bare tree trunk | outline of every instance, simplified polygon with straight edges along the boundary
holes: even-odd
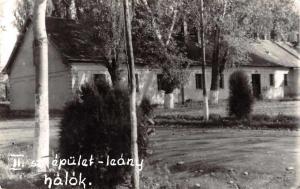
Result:
[[[219,58],[220,40],[220,29],[216,25],[214,36],[214,45],[212,61],[212,68],[211,79],[210,98],[210,103],[213,104],[218,104],[219,98],[219,91],[220,73]]]
[[[118,60],[112,59],[107,59],[106,66],[110,75],[112,83],[112,85],[114,88],[118,88],[120,86],[121,76],[121,72],[119,62],[116,61]]]
[[[76,15],[76,11],[75,2],[74,0],[65,0],[61,2],[65,3],[64,4],[66,9],[65,17],[68,19],[75,19]]]
[[[202,72],[203,90],[203,106],[204,120],[209,120],[209,112],[208,99],[206,85],[206,76],[205,72],[206,62],[205,45],[204,34],[203,17],[203,0],[199,0],[200,2],[200,37],[201,43],[202,67]]]
[[[186,19],[186,17],[187,16],[183,15],[183,28],[184,38],[184,42],[187,47],[188,44],[188,27]],[[184,106],[185,102],[185,92],[184,87],[185,87],[183,83],[181,86],[181,97],[182,103]]]
[[[128,64],[129,64],[128,68],[130,91],[130,110],[131,132],[131,150],[132,158],[134,159],[133,176],[133,188],[135,189],[139,189],[139,171],[138,166],[137,166],[139,162],[138,149],[137,138],[138,140],[137,133],[137,125],[136,104],[136,82],[135,73],[134,58],[132,41],[130,13],[128,0],[124,0],[124,15],[125,25],[127,48]]]
[[[46,171],[49,166],[49,113],[48,90],[48,45],[45,20],[47,0],[35,0],[34,10],[33,25],[33,32],[34,36],[33,47],[33,59],[35,67],[36,74],[35,95],[35,128],[34,149],[33,153],[35,159],[38,163],[37,171],[42,172]]]

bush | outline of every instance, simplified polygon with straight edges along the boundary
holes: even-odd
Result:
[[[129,103],[129,96],[126,91],[119,89],[112,89],[106,84],[99,84],[93,88],[88,85],[81,87],[80,97],[70,102],[64,110],[63,117],[61,122],[60,141],[59,149],[60,153],[60,158],[69,158],[73,156],[78,159],[80,155],[84,158],[88,158],[93,155],[96,162],[100,160],[106,162],[106,157],[118,159],[123,155],[123,159],[131,158],[131,133]],[[88,181],[92,183],[95,188],[113,188],[117,185],[125,181],[132,167],[127,166],[107,166],[95,163],[92,167],[65,167],[70,172],[74,171],[77,173],[81,172]],[[147,126],[148,112],[153,111],[148,108],[146,109],[137,107],[138,127],[138,142],[140,159],[145,158],[147,154],[148,139],[147,132]]]
[[[140,108],[142,113],[146,116],[153,115],[153,107],[149,98],[145,97],[144,96],[140,104]]]
[[[243,71],[236,71],[230,76],[229,83],[230,94],[229,95],[229,115],[231,116],[235,116],[239,119],[248,117],[252,111],[252,108],[254,100],[251,87],[247,76]]]

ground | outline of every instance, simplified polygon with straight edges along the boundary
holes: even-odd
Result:
[[[294,183],[298,166],[297,157],[299,155],[298,146],[300,139],[300,131],[278,130],[250,130],[228,129],[219,129],[183,128],[179,129],[171,128],[157,128],[154,135],[151,137],[152,153],[147,161],[142,174],[143,184],[147,184],[146,189],[153,185],[158,189],[158,184],[168,186],[172,188],[178,188],[183,189],[188,188],[227,189],[225,188],[264,189],[279,189],[290,188]],[[18,150],[20,153],[23,150],[30,155],[34,130],[34,123],[32,119],[14,119],[16,120],[0,121],[0,154],[6,154]],[[261,113],[272,115],[285,114],[299,116],[297,109],[298,101],[289,101],[287,102],[258,102],[254,108],[254,113]],[[51,137],[52,155],[57,146],[59,118],[53,118],[51,121]],[[194,106],[183,112],[184,108],[178,108],[172,111],[157,110],[160,114],[200,114],[199,109]],[[221,106],[212,108],[213,112],[219,111],[220,115],[226,115],[225,104]]]
[[[255,189],[276,188],[281,189],[286,188],[290,188],[295,178],[295,170],[297,166],[296,158],[297,148],[297,141],[299,138],[299,132],[263,130],[244,130],[222,129],[207,130],[197,129],[159,129],[156,135],[152,138],[153,144],[154,152],[150,158],[150,164],[164,169],[156,171],[154,175],[164,176],[170,170],[168,179],[172,182],[183,183],[189,186],[194,186],[199,183],[202,188],[216,189],[225,188],[251,188]],[[167,167],[167,171],[163,170]]]

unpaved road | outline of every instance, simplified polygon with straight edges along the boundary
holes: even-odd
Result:
[[[168,179],[172,182],[185,183],[182,187],[200,185],[200,188],[220,188],[269,189],[280,189],[291,188],[296,179],[296,172],[300,162],[297,162],[297,156],[299,156],[300,150],[299,142],[300,138],[299,131],[247,130],[219,129],[210,130],[194,129],[159,129],[152,138],[152,142],[154,151],[149,161],[151,165],[163,168],[163,169],[154,173],[150,171],[145,175],[154,177],[159,175],[161,178],[167,171],[163,170],[167,168],[170,172]]]

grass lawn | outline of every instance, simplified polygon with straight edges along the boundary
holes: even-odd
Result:
[[[154,136],[151,136],[151,143],[153,152],[150,156],[142,173],[143,184],[147,184],[146,188],[165,186],[182,189],[188,188],[227,189],[225,188],[254,189],[280,189],[291,188],[295,180],[297,168],[300,164],[296,160],[299,155],[300,134],[299,131],[278,130],[250,130],[228,129],[209,129],[191,128],[187,129],[161,128],[157,128]],[[26,152],[30,157],[31,153],[34,128],[34,123],[32,119],[21,119],[15,120],[0,121],[0,156],[12,152]],[[254,109],[255,113],[261,113],[265,112],[269,115],[285,114],[298,116],[297,107],[298,102],[263,102],[257,103]],[[201,114],[196,106],[185,109],[180,107],[170,111],[158,110],[157,113],[161,114]],[[51,120],[51,146],[54,151],[57,146],[59,117]],[[225,115],[224,104],[223,106],[211,108],[213,112],[218,110]],[[2,176],[0,166],[0,185]]]
[[[300,117],[300,101],[256,101],[253,108],[253,114],[264,114],[272,116],[277,116],[275,115],[281,114]],[[158,109],[156,112],[157,115],[178,115],[176,114],[194,116],[201,115],[202,108],[200,103],[196,103],[192,103],[184,106],[180,104],[176,106],[173,110],[169,111],[165,111],[164,109]],[[209,107],[212,114],[218,114],[222,116],[226,116],[227,114],[227,101],[220,101],[220,103],[216,106]]]

